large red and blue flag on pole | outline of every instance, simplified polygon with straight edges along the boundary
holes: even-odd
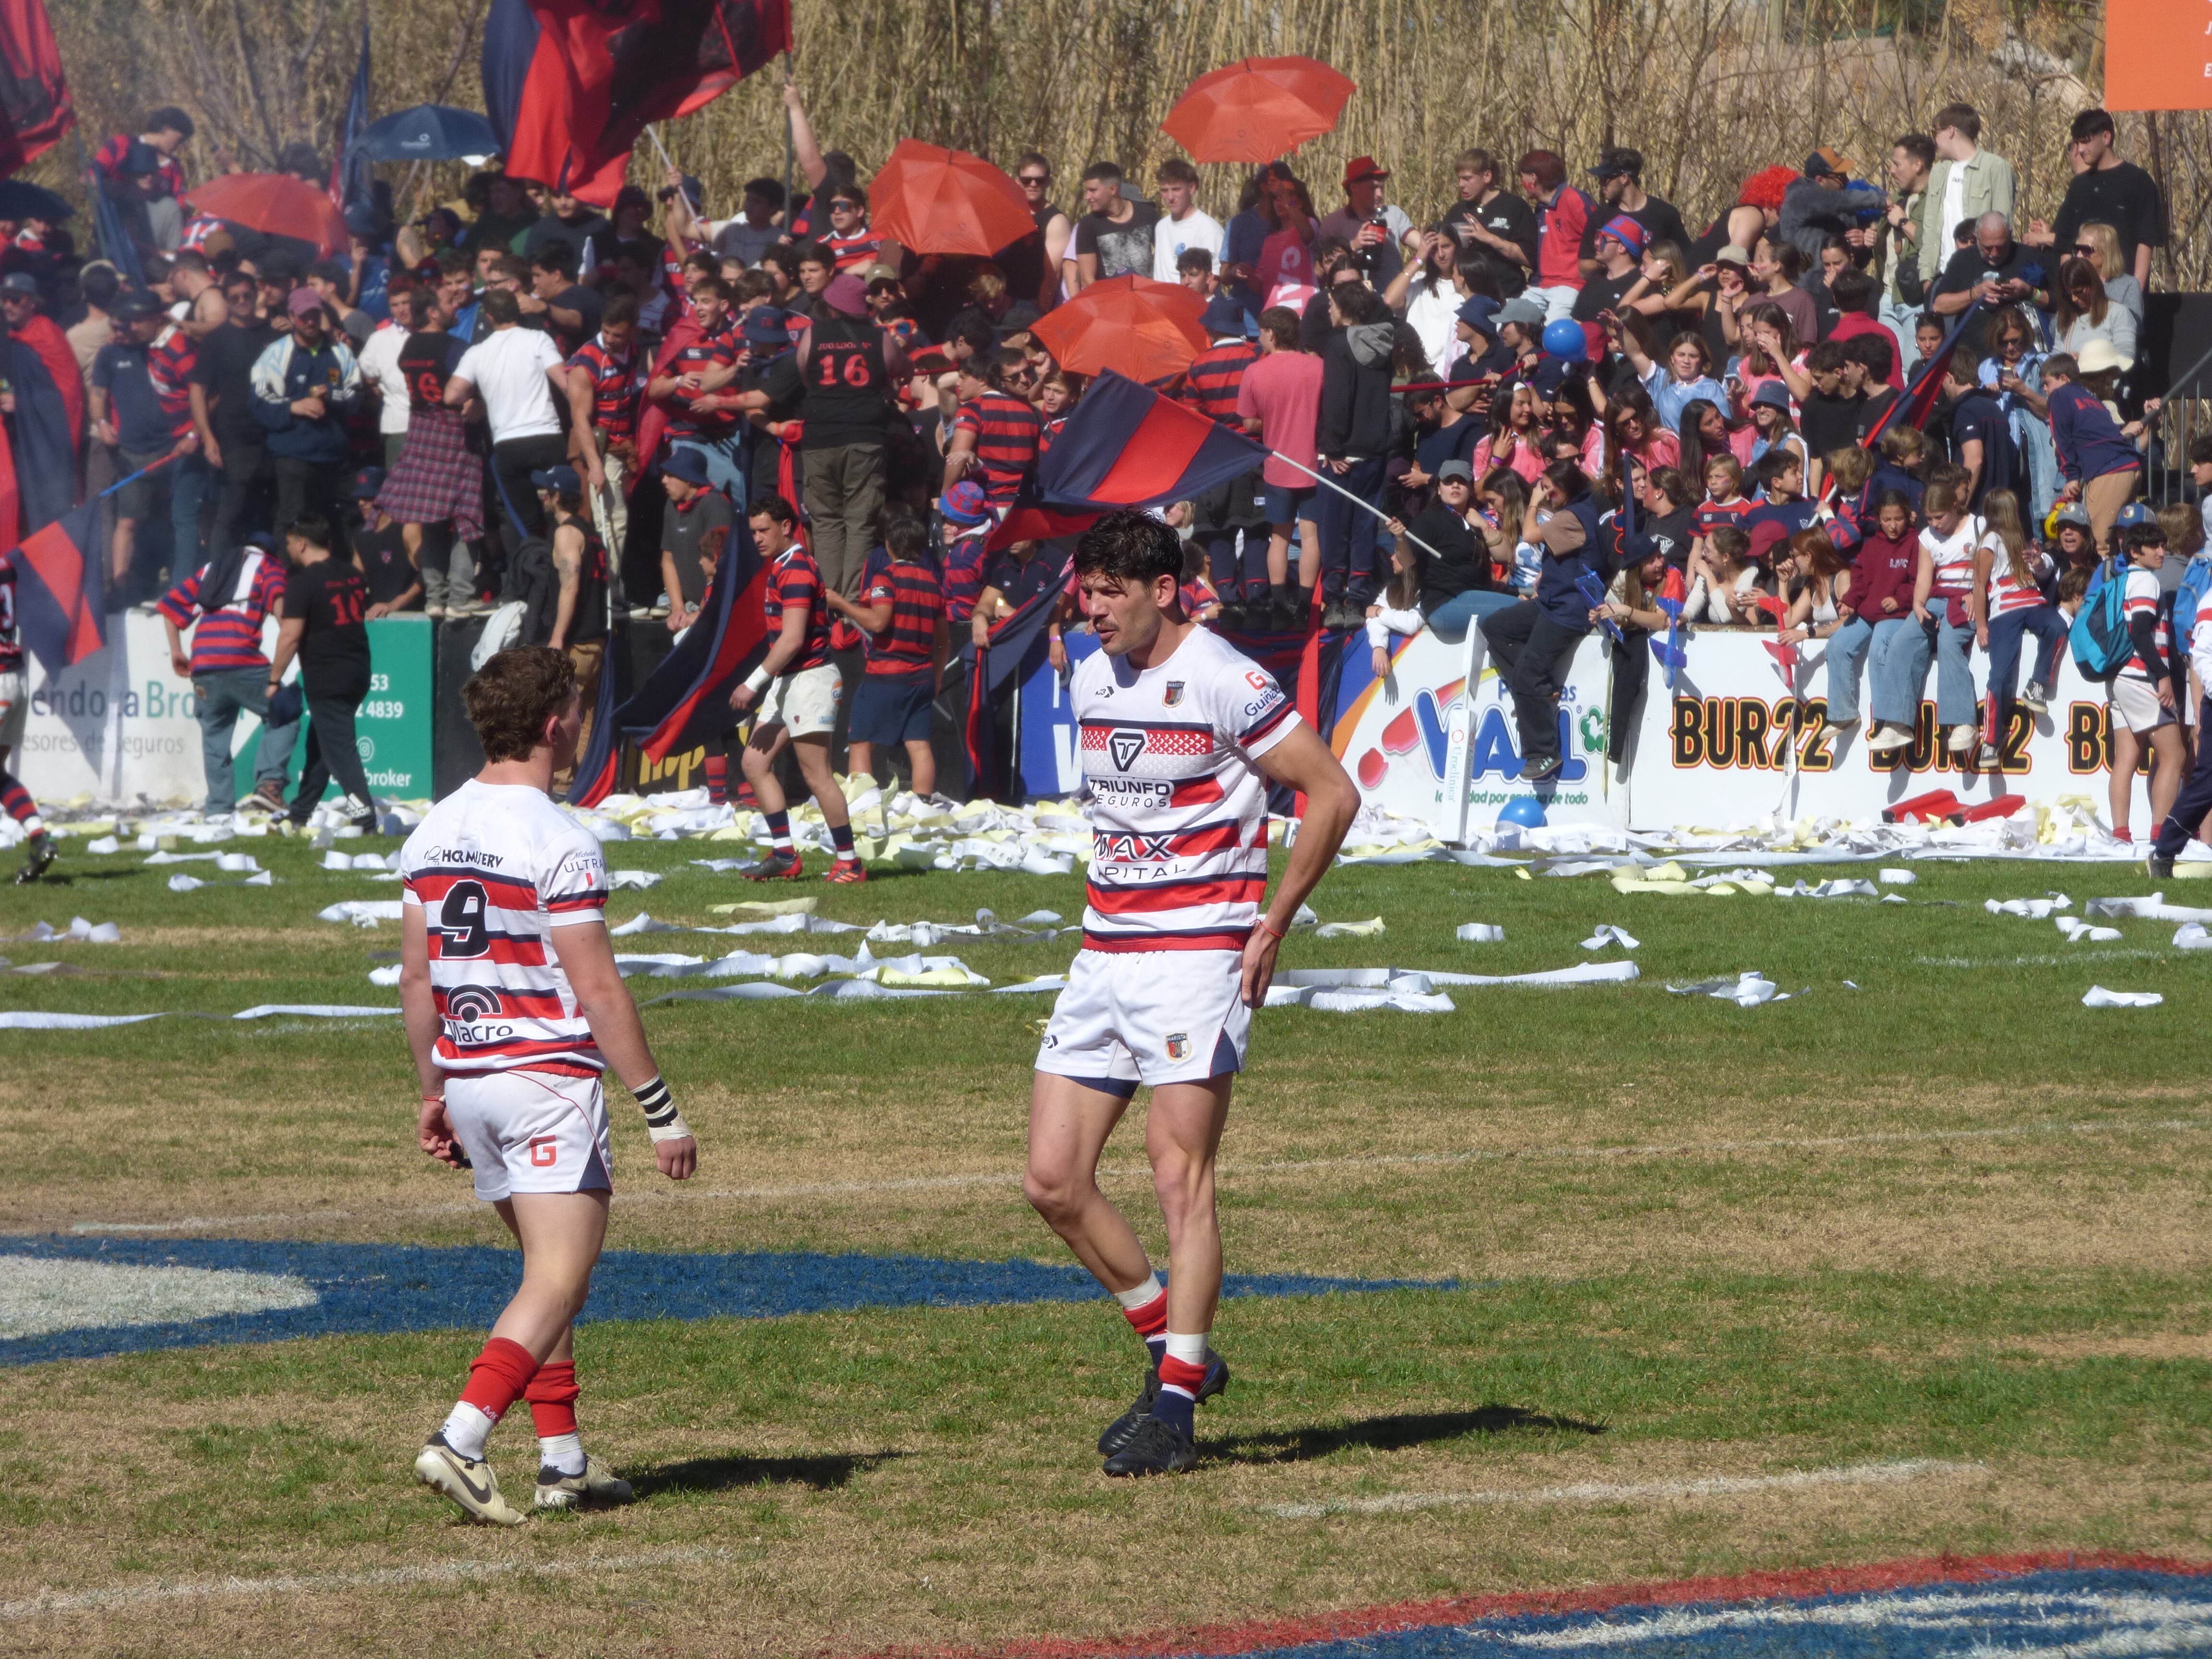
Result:
[[[54,33],[42,0],[0,0],[0,176],[11,175],[46,150],[76,123]]]
[[[1042,635],[1065,587],[1073,554],[1073,539],[1060,538],[1055,546],[1041,549],[1036,556],[1049,562],[1050,574],[1018,608],[991,626],[987,643],[979,649],[970,640],[960,648],[969,675],[969,698],[963,735],[970,767],[970,787],[975,798],[994,798],[1005,789],[1007,771],[994,731],[998,703],[1018,678],[1033,671],[1043,653]]]
[[[601,725],[637,739],[645,756],[657,762],[724,734],[736,723],[728,699],[734,687],[760,665],[771,642],[766,622],[766,568],[747,525],[741,519],[724,543],[702,616],[688,629],[640,689]],[[586,768],[579,765],[580,782]]]
[[[1103,510],[1156,507],[1186,500],[1258,468],[1269,453],[1262,445],[1109,368],[1091,384],[1038,468],[1038,494],[1046,504]]]
[[[792,46],[790,0],[646,0],[625,7],[596,0],[494,0],[485,26],[481,64],[488,113],[503,144],[507,172],[560,185],[597,206],[611,206],[623,180],[630,150],[652,122],[693,112]]]
[[[100,529],[100,499],[96,497],[32,534],[15,548],[10,555],[17,574],[17,620],[22,643],[51,676],[105,647],[104,571]]]
[[[368,109],[371,40],[368,25],[365,19],[362,27],[361,50],[334,150],[330,195],[341,211],[374,205],[372,161],[362,146],[369,122]]]

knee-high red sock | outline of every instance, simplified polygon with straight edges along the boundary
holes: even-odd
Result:
[[[495,1422],[503,1416],[516,1398],[522,1395],[541,1366],[527,1349],[511,1340],[495,1336],[489,1339],[471,1366],[469,1381],[460,1396],[461,1402],[472,1406]]]
[[[704,771],[710,804],[716,805],[727,804],[728,760],[726,756],[709,753],[705,758]]]
[[[581,1393],[576,1381],[574,1360],[542,1365],[530,1381],[524,1393],[531,1410],[536,1432],[541,1440],[578,1432],[575,1403]]]

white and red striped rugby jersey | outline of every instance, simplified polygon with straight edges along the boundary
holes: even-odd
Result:
[[[442,1029],[434,1052],[436,1065],[447,1072],[478,1073],[523,1068],[601,1072],[605,1063],[550,943],[551,928],[603,921],[609,883],[597,839],[559,811],[545,793],[528,786],[492,786],[471,780],[433,807],[402,848],[403,902],[425,910],[433,992]]]
[[[1267,779],[1252,763],[1298,725],[1298,716],[1272,676],[1205,629],[1192,631],[1165,661],[1140,672],[1124,659],[1095,652],[1076,666],[1070,686],[1083,772],[1094,799],[1094,844],[1084,925],[1084,948],[1106,951],[1241,950],[1257,918],[1267,875]]]

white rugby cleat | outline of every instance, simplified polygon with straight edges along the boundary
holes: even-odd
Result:
[[[467,1459],[452,1449],[439,1433],[425,1445],[413,1463],[416,1479],[455,1502],[471,1520],[489,1525],[519,1526],[526,1523],[527,1516],[510,1505],[501,1494],[496,1478],[488,1461]]]

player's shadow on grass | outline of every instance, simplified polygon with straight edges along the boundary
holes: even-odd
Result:
[[[668,1492],[717,1492],[759,1486],[801,1486],[820,1492],[842,1487],[855,1475],[908,1454],[893,1449],[872,1453],[757,1457],[741,1455],[696,1458],[624,1472],[640,1499]]]
[[[1317,1459],[1353,1446],[1392,1451],[1473,1434],[1532,1431],[1596,1436],[1607,1431],[1605,1425],[1510,1406],[1493,1404],[1463,1412],[1395,1414],[1366,1419],[1350,1423],[1236,1436],[1206,1443],[1203,1449],[1211,1459],[1246,1463],[1286,1463]]]

